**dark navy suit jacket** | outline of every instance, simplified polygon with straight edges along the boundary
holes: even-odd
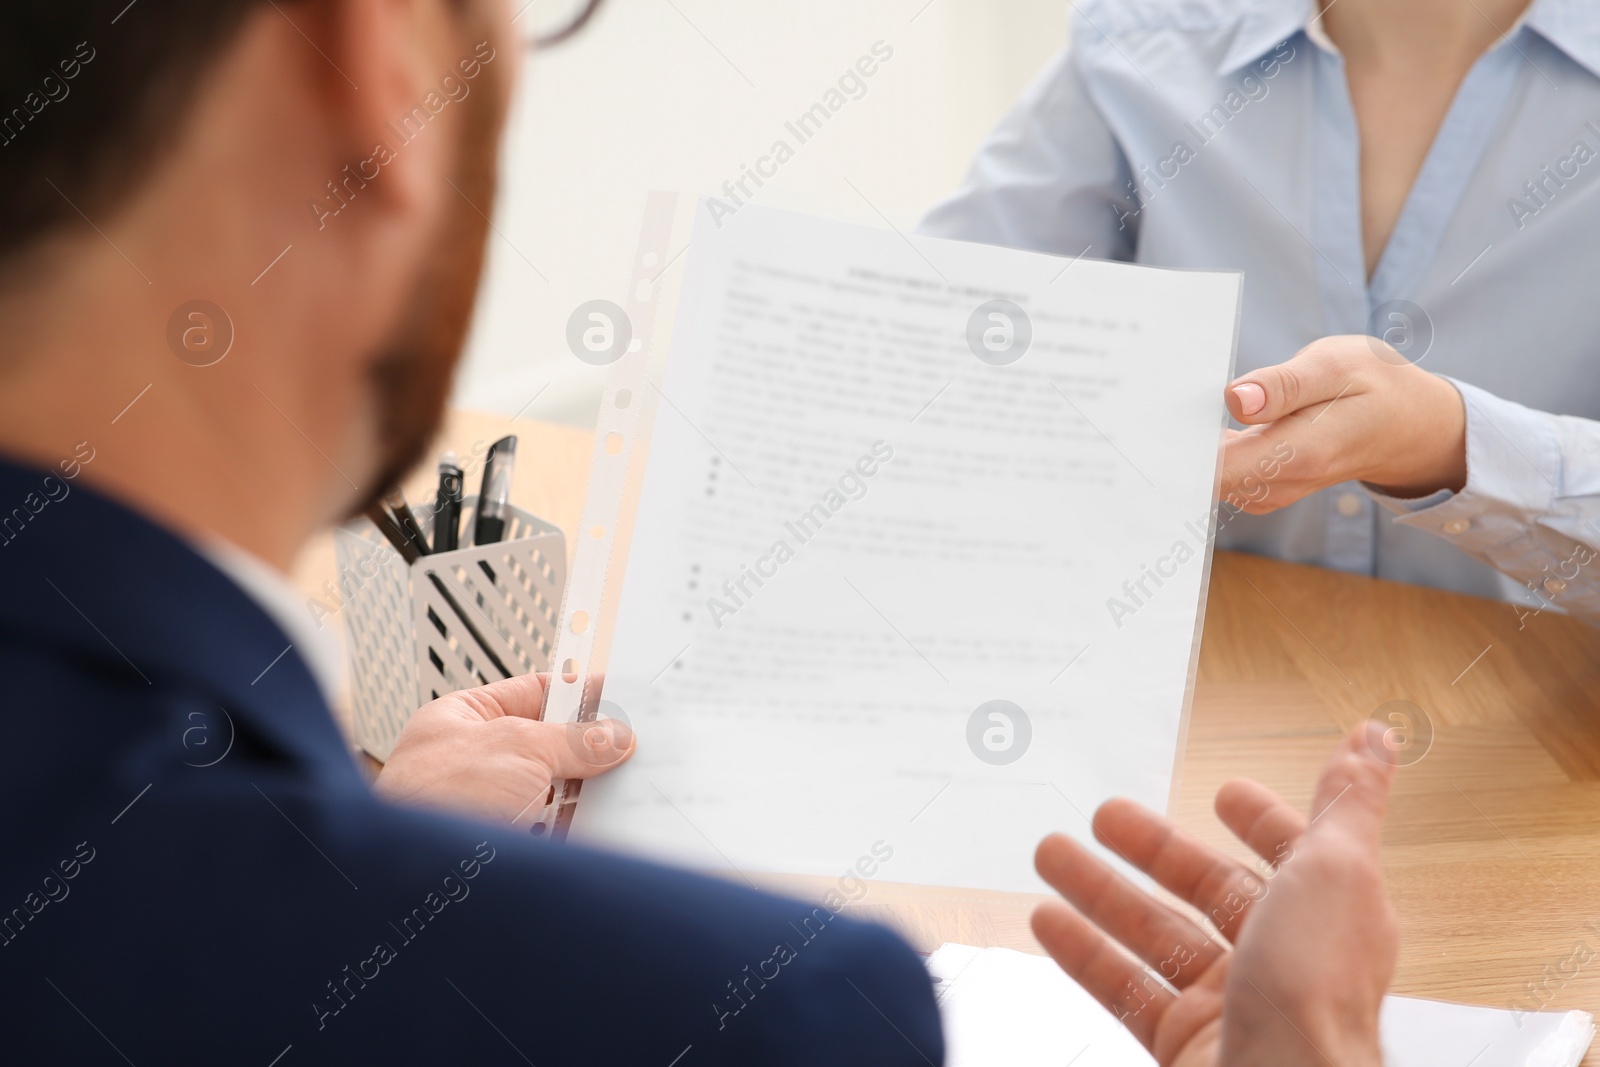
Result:
[[[915,955],[886,931],[723,883],[464,820],[379,803],[355,767],[312,678],[283,632],[234,584],[172,534],[76,482],[0,461],[0,826],[0,1062],[22,1064],[502,1064],[703,1067],[714,1064],[939,1065],[944,1051],[930,983]]]

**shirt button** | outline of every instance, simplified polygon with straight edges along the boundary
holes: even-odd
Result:
[[[1349,518],[1354,518],[1362,514],[1363,506],[1361,497],[1354,493],[1346,492],[1338,496],[1335,502],[1335,506],[1340,515]]]
[[[1446,523],[1443,527],[1444,532],[1448,534],[1460,534],[1465,532],[1470,528],[1471,524],[1469,520],[1465,519],[1457,519]]]
[[[1559,594],[1566,588],[1567,584],[1565,581],[1557,578],[1547,578],[1543,584],[1546,590],[1553,594]]]

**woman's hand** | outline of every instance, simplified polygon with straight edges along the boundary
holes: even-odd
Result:
[[[1033,915],[1033,932],[1062,968],[1116,1015],[1164,1067],[1325,1067],[1381,1067],[1378,1011],[1395,966],[1399,940],[1394,913],[1384,893],[1378,855],[1381,824],[1393,771],[1381,729],[1365,724],[1336,751],[1320,777],[1309,821],[1267,788],[1251,781],[1231,781],[1218,793],[1215,810],[1225,824],[1267,862],[1262,875],[1180,833],[1170,822],[1127,801],[1110,801],[1095,814],[1095,837],[1208,918],[1216,933],[1134,885],[1076,842],[1059,834],[1043,841],[1035,858],[1038,870],[1066,899],[1041,905]]]
[[[402,731],[387,762],[374,782],[374,792],[388,801],[432,806],[498,821],[530,823],[541,813],[553,780],[590,778],[616,767],[631,756],[636,746],[634,734],[622,720],[607,719],[581,724],[546,723],[537,719],[544,701],[544,678],[528,675],[446,695],[418,709]]]
[[[1230,432],[1225,447],[1221,499],[1254,514],[1271,512],[1326,487],[1358,479],[1397,498],[1421,497],[1446,488],[1459,491],[1467,482],[1465,405],[1458,391],[1446,380],[1417,368],[1384,342],[1364,335],[1322,338],[1303,349],[1288,362],[1244,375],[1229,386],[1225,395],[1230,413],[1248,429]]]

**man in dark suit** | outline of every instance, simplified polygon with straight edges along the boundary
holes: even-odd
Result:
[[[587,777],[627,759],[635,742],[620,723],[570,731],[538,721],[539,680],[517,679],[434,702],[414,718],[377,781],[381,802],[355,768],[327,711],[325,657],[284,573],[311,534],[363,508],[415,463],[437,427],[474,298],[494,188],[495,155],[517,50],[504,0],[89,0],[72,6],[39,0],[0,7],[0,119],[0,510],[0,813],[0,1058],[9,1063],[485,1063],[938,1065],[944,1051],[929,981],[914,955],[891,934],[814,907],[624,859],[541,843],[509,824],[558,777]],[[1079,908],[1040,913],[1039,933],[1060,960],[1152,1043],[1202,1039],[1193,1063],[1214,1055],[1229,953],[1215,938],[1197,942],[1170,979],[1188,998],[1148,990],[1126,1004],[1135,974],[1092,923],[1157,964],[1169,947],[1135,943],[1155,906],[1062,838],[1041,850],[1041,868]],[[1377,982],[1345,983],[1285,963],[1265,941],[1237,958],[1279,1002],[1239,1033],[1270,1048],[1292,1028],[1323,1037],[1372,1008],[1386,974],[1382,922],[1365,950],[1297,943],[1339,978],[1365,966]],[[1303,836],[1303,856],[1343,848],[1335,875],[1376,871],[1376,823],[1387,779],[1354,748],[1329,770],[1354,796],[1310,832],[1258,794],[1239,801],[1238,825],[1269,825],[1262,849]],[[1230,938],[1250,905],[1290,923],[1340,884],[1307,858],[1283,891],[1227,912]],[[1147,858],[1160,878],[1198,869],[1196,905],[1250,876],[1213,856],[1159,846]],[[1100,828],[1112,843],[1172,842],[1160,821],[1123,809]],[[1382,918],[1381,882],[1368,878],[1348,894],[1347,911]],[[1334,989],[1340,1012],[1318,1011],[1320,988]],[[420,804],[499,819],[472,822]]]
[[[0,665],[7,725],[0,775],[6,826],[0,864],[0,1060],[9,1063],[333,1063],[928,1064],[943,1055],[931,984],[916,957],[888,931],[719,882],[533,840],[527,832],[379,802],[355,767],[327,711],[305,607],[280,576],[311,532],[361,508],[417,460],[438,423],[476,289],[500,130],[519,48],[501,0],[119,3],[7,5],[0,19],[6,101],[23,112],[3,124],[0,250],[6,267],[0,483]],[[559,727],[537,722],[538,680],[521,679],[430,707],[378,779],[384,794],[512,817],[557,776],[585,776],[627,757],[632,738],[606,726],[573,744]]]

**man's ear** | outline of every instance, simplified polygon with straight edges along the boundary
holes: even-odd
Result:
[[[437,93],[439,79],[453,69],[456,53],[470,50],[459,21],[451,16],[447,0],[332,0],[324,3],[273,4],[321,58],[308,62],[308,69],[319,72],[315,85],[345,157],[328,177],[339,188],[355,185],[369,210],[400,212],[431,211],[440,199],[455,142],[450,137],[418,135],[423,123],[403,121],[419,107],[432,118],[424,103],[430,93]]]

